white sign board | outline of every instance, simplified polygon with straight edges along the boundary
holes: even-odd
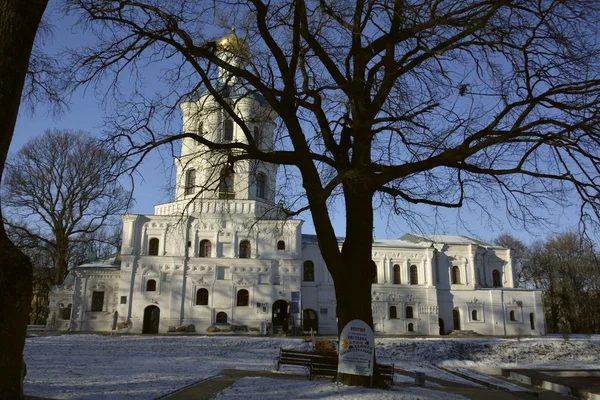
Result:
[[[372,376],[374,368],[374,353],[375,349],[374,342],[374,335],[372,330],[367,323],[358,319],[349,322],[344,328],[340,336],[338,372],[355,375]]]

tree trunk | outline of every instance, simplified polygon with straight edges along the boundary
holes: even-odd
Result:
[[[361,185],[353,184],[344,187],[346,206],[346,236],[342,249],[342,256],[343,264],[334,278],[337,305],[338,331],[338,337],[347,323],[355,319],[359,319],[365,322],[373,329],[373,320],[371,304],[371,286],[376,274],[375,264],[372,260],[372,241],[373,219],[372,194]],[[339,373],[337,378],[339,382],[352,386],[370,386],[370,377]],[[374,378],[374,383],[378,384],[378,379]]]
[[[3,226],[0,226],[0,342],[2,346],[0,353],[0,395],[4,398],[17,399],[22,398],[22,357],[31,302],[32,286],[32,267],[28,258],[14,246],[7,236]],[[37,30],[48,0],[0,0],[0,180],[2,174],[14,130],[30,56]]]

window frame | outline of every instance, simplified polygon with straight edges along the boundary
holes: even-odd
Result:
[[[303,279],[301,279],[305,282],[314,282],[315,280],[315,269],[314,262],[311,260],[305,260],[303,264]]]
[[[103,312],[104,310],[104,303],[105,291],[92,291],[91,301],[90,308],[90,312]]]
[[[211,258],[212,254],[212,243],[209,239],[204,239],[200,241],[199,246],[199,251],[198,253],[199,257],[206,258]]]
[[[145,283],[145,291],[148,292],[156,292],[157,290],[157,283],[155,279],[147,279]]]
[[[148,255],[151,256],[158,256],[160,252],[160,239],[156,237],[150,237],[148,241]],[[156,246],[152,245],[156,242]]]
[[[419,285],[418,268],[415,264],[412,264],[409,269],[410,281],[410,285]]]
[[[186,171],[185,182],[185,186],[184,195],[191,195],[195,193],[196,181],[196,171],[193,167],[192,169]]]
[[[250,301],[250,295],[248,290],[244,288],[240,289],[238,289],[236,293],[236,307],[249,307]]]
[[[198,306],[208,306],[209,304],[209,292],[207,288],[201,287],[202,288],[197,288],[196,293],[195,305]],[[205,303],[204,301],[200,300],[205,300]]]
[[[392,269],[393,277],[393,284],[401,284],[401,269],[399,264],[394,264]]]
[[[251,244],[249,240],[245,239],[241,241],[240,241],[238,245],[238,258],[243,259],[250,259],[251,257]]]

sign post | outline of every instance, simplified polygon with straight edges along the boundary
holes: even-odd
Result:
[[[365,376],[371,376],[371,387],[374,368],[374,356],[375,352],[374,335],[372,330],[367,323],[358,319],[351,321],[344,327],[340,336],[338,372],[341,373]]]

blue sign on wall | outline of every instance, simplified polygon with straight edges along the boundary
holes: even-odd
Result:
[[[299,304],[300,296],[300,292],[291,292],[291,297],[292,301],[291,308],[291,313],[298,313],[300,309]]]

